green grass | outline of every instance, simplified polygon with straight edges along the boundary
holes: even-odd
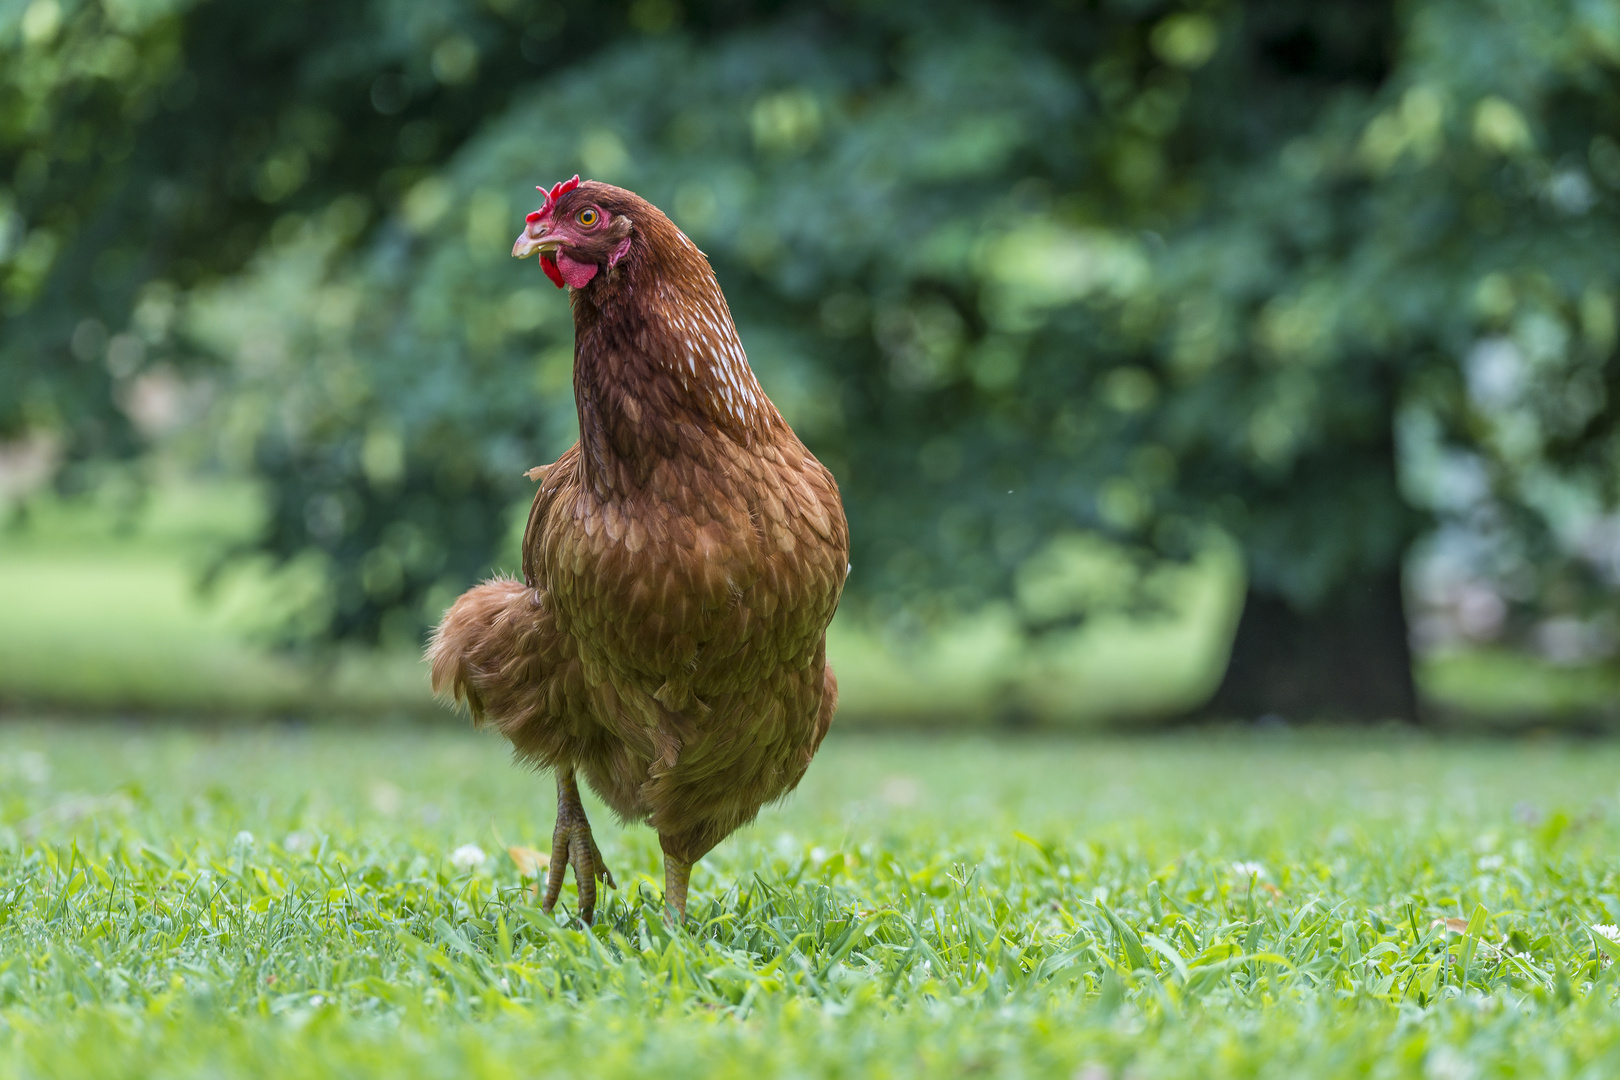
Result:
[[[695,872],[691,925],[672,932],[659,921],[657,841],[648,829],[619,830],[595,807],[599,841],[620,882],[594,930],[541,914],[507,847],[548,845],[551,787],[510,762],[497,740],[459,731],[402,727],[220,730],[11,722],[0,729],[0,1074],[8,1077],[427,1076],[671,1076],[1444,1077],[1613,1075],[1620,1063],[1615,971],[1589,927],[1620,922],[1620,745],[1547,742],[1448,743],[1397,735],[1207,735],[1158,741],[910,740],[834,735],[797,796],[721,846]]]

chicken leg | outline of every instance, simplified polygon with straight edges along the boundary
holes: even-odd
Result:
[[[557,778],[558,808],[546,889],[541,910],[550,915],[560,894],[568,867],[573,866],[578,890],[579,916],[588,926],[593,920],[597,894],[596,881],[603,880],[611,888],[617,888],[595,842],[580,799],[573,768],[559,770]]]
[[[678,925],[685,920],[687,903],[688,889],[692,863],[678,858],[665,851],[665,920]]]

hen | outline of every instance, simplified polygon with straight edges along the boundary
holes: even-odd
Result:
[[[664,856],[666,911],[684,918],[691,866],[717,843],[798,784],[828,729],[838,694],[825,655],[825,635],[848,569],[848,531],[834,477],[806,449],[761,389],[746,359],[723,295],[706,258],[662,212],[630,191],[576,177],[551,188],[512,249],[517,258],[537,252],[547,277],[569,291],[575,327],[574,384],[580,440],[553,464],[529,473],[540,482],[523,541],[523,581],[497,577],[468,591],[448,610],[429,646],[433,685],[506,736],[519,758],[556,772],[558,810],[543,908],[553,909],[569,865],[575,870],[581,919],[592,921],[599,879],[614,887],[580,803],[578,774],[621,819],[655,827]]]

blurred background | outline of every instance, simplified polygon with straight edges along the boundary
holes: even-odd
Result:
[[[1620,286],[1620,0],[828,0],[413,0],[0,0],[0,700],[8,708],[216,715],[435,715],[417,658],[425,632],[456,593],[493,568],[513,568],[532,485],[521,475],[574,441],[570,318],[564,297],[508,251],[539,185],[579,174],[633,188],[663,208],[711,257],[762,383],[842,486],[854,538],[853,575],[829,644],[844,690],[840,724],[1001,727],[1143,725],[1198,718],[1591,726],[1620,720],[1620,447],[1616,307]]]

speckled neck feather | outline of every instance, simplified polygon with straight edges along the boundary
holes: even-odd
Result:
[[[620,479],[643,480],[657,460],[693,451],[690,427],[720,432],[745,445],[786,425],[761,388],[747,360],[726,301],[706,257],[657,209],[637,198],[623,209],[636,221],[630,250],[620,264],[571,296],[576,329],[575,392],[586,468],[592,485],[620,486]]]

